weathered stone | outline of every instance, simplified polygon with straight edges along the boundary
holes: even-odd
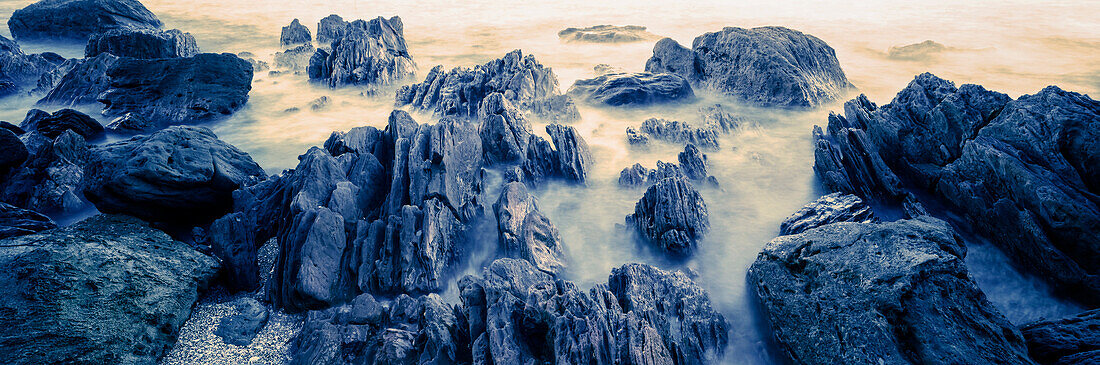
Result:
[[[559,38],[565,41],[576,42],[601,43],[624,43],[654,40],[660,37],[647,31],[645,26],[629,25],[624,26],[602,25],[580,28],[566,28],[558,33]]]
[[[91,58],[103,53],[109,53],[121,57],[128,57],[142,59],[172,58],[181,57],[192,57],[200,52],[193,35],[174,29],[165,31],[157,29],[125,28],[123,29],[115,29],[102,33],[98,33],[91,36],[85,49],[85,58]]]
[[[396,16],[389,19],[380,17],[367,21],[359,20],[349,23],[339,37],[332,41],[330,51],[318,50],[310,59],[309,74],[310,80],[319,80],[331,87],[337,87],[349,85],[387,85],[394,84],[412,75],[416,69],[416,65],[408,53],[404,38],[402,20]]]
[[[1095,363],[1100,360],[1100,309],[1094,309],[1063,318],[1036,321],[1022,326],[1021,331],[1026,339],[1031,358],[1041,364],[1055,364],[1062,365]]]
[[[66,130],[53,140],[35,131],[23,134],[20,138],[29,153],[21,165],[12,167],[5,180],[0,180],[0,200],[19,207],[45,213],[76,211],[84,206],[81,192],[82,180],[84,176],[84,165],[88,152],[84,138],[70,130]]]
[[[522,113],[520,112],[500,93],[493,93],[483,100],[479,109],[478,118],[480,122],[479,131],[486,161],[490,164],[519,162],[524,159],[531,133],[531,126]]]
[[[719,150],[718,131],[714,128],[708,126],[698,127],[688,123],[679,121],[672,121],[661,118],[649,118],[640,126],[639,131],[655,139],[673,143],[691,144],[707,150]]]
[[[62,109],[50,114],[44,111],[37,109],[31,109],[24,120],[19,127],[26,131],[36,131],[49,138],[56,138],[67,130],[71,130],[86,139],[98,136],[103,133],[104,129],[100,123],[88,115],[76,110],[70,109]]]
[[[310,44],[312,41],[312,37],[308,28],[301,24],[296,17],[289,25],[282,28],[280,36],[280,44],[283,46],[290,46],[302,44]]]
[[[15,11],[8,21],[9,30],[15,38],[35,39],[40,38],[84,41],[93,33],[126,28],[145,28],[154,29],[162,27],[162,22],[139,2],[135,0],[42,0]]]
[[[684,102],[692,100],[695,96],[688,81],[679,75],[666,73],[618,73],[598,76],[597,78],[576,81],[568,91],[568,95],[581,99],[594,104],[604,104],[613,106],[646,105],[675,102]]]
[[[508,256],[520,258],[531,262],[537,269],[554,274],[560,273],[566,266],[561,238],[557,228],[539,211],[537,199],[529,194],[525,185],[520,182],[513,182],[504,185],[497,203],[493,207],[497,218],[500,249]]]
[[[108,71],[113,67],[118,60],[117,56],[105,52],[93,58],[87,59],[75,66],[59,80],[57,84],[37,103],[41,105],[52,105],[71,106],[98,103],[98,96],[111,86],[111,79],[108,75]]]
[[[859,197],[849,194],[831,193],[805,205],[801,209],[784,220],[780,226],[780,235],[787,235],[798,234],[817,227],[839,222],[874,223],[878,221],[870,206],[866,205]]]
[[[223,317],[220,321],[215,334],[222,338],[223,342],[238,346],[248,346],[267,322],[268,318],[268,309],[262,304],[253,298],[245,297],[235,301],[234,309],[239,313]]]
[[[0,239],[31,234],[41,231],[56,228],[57,226],[49,217],[33,211],[16,207],[6,203],[0,202]]]
[[[675,256],[688,256],[696,250],[698,241],[709,231],[709,223],[707,207],[701,196],[687,180],[682,178],[671,177],[660,180],[654,185],[649,187],[636,205],[634,213],[626,217],[627,226],[634,228],[642,239],[650,243],[662,252]]]

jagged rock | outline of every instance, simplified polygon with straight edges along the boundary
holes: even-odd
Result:
[[[497,203],[493,206],[498,224],[500,247],[507,256],[520,258],[531,262],[537,269],[553,274],[559,274],[566,266],[561,239],[557,228],[539,211],[537,199],[529,194],[525,185],[520,182],[512,182],[504,185]]]
[[[760,27],[750,29],[727,27],[718,32],[707,33],[695,38],[690,50],[669,39],[663,39],[655,45],[653,57],[647,62],[646,71],[656,73],[666,72],[679,74],[685,78],[699,83],[702,87],[736,97],[750,103],[765,106],[800,107],[816,107],[839,98],[853,88],[842,71],[832,48],[816,37],[783,27]]]
[[[296,17],[289,25],[282,28],[280,38],[280,44],[283,46],[290,46],[302,44],[308,44],[312,42],[312,37],[308,28],[301,24]]]
[[[71,226],[0,240],[0,308],[5,314],[0,317],[0,348],[5,354],[5,361],[12,364],[101,363],[135,364],[154,363],[171,348],[179,330],[190,315],[192,307],[201,293],[217,273],[218,261],[201,253],[134,218],[123,216],[96,215]]]
[[[277,52],[274,56],[275,67],[281,69],[287,69],[297,71],[305,70],[311,65],[311,60],[317,51],[312,44],[304,44],[288,49],[283,52]],[[328,57],[326,52],[325,57]]]
[[[145,28],[154,29],[162,27],[162,22],[139,2],[135,0],[42,0],[14,12],[8,22],[9,31],[16,38],[37,39],[35,38],[85,40],[94,33],[126,28]]]
[[[234,308],[239,313],[228,316],[222,318],[215,333],[225,342],[237,346],[248,346],[267,322],[268,318],[268,309],[262,304],[253,298],[245,297],[235,301]]]
[[[149,132],[158,128],[158,126],[141,116],[133,113],[127,113],[114,120],[105,127],[107,129],[117,133],[126,134],[135,134]]]
[[[708,176],[706,161],[707,156],[692,144],[688,144],[683,152],[678,154],[678,161],[682,170],[687,178],[693,180],[705,180]]]
[[[93,58],[87,59],[75,66],[59,80],[57,84],[37,103],[41,105],[52,105],[71,106],[96,103],[99,95],[110,87],[111,79],[108,75],[108,71],[113,67],[118,60],[117,56],[105,52]]]
[[[247,62],[252,65],[254,73],[262,72],[270,70],[270,65],[265,61],[255,59],[251,57],[246,57],[241,55],[251,54],[248,52],[239,52],[238,56]]]
[[[564,179],[584,184],[587,179],[588,172],[591,168],[593,158],[586,142],[578,133],[575,128],[558,124],[551,124],[546,126],[546,132],[550,136],[555,148],[554,153],[556,162],[555,169]]]
[[[326,46],[342,36],[346,30],[349,23],[345,21],[339,16],[334,13],[319,20],[316,39],[318,43]]]
[[[599,76],[593,79],[579,80],[568,90],[568,95],[582,99],[592,104],[600,103],[613,106],[636,105],[649,105],[662,103],[690,101],[695,96],[688,81],[679,75],[664,73],[619,73]]]
[[[950,49],[944,45],[931,40],[927,40],[923,42],[897,47],[891,47],[887,53],[887,57],[892,59],[914,61],[928,60]]]
[[[543,66],[531,55],[524,56],[521,50],[514,50],[503,57],[469,69],[460,67],[445,73],[441,65],[433,68],[422,83],[404,86],[398,90],[395,99],[397,105],[410,105],[415,108],[433,111],[444,116],[456,115],[475,116],[481,101],[491,93],[501,93],[520,110],[535,112],[544,118],[566,122],[579,115],[573,103],[561,95],[558,85],[558,81],[551,69]]]
[[[621,187],[633,187],[653,185],[666,178],[681,178],[700,183],[705,183],[717,187],[718,183],[716,178],[708,175],[706,163],[707,156],[692,144],[688,144],[683,152],[678,154],[679,164],[658,161],[656,169],[651,170],[638,163],[621,171],[618,182]]]
[[[9,169],[21,165],[28,158],[29,153],[27,148],[15,133],[7,129],[2,129],[0,132],[0,176],[4,176]]]
[[[532,102],[528,107],[531,114],[549,123],[571,123],[580,120],[580,115],[573,98],[567,95],[555,95]]]
[[[164,126],[205,121],[231,114],[244,106],[248,99],[253,74],[252,65],[232,54],[212,54],[204,53],[188,58],[177,58],[146,60],[121,58],[107,71],[112,85],[97,99],[105,105],[104,115],[115,116],[131,113],[139,114],[154,123]]]
[[[645,26],[629,25],[624,26],[602,25],[580,28],[566,28],[558,33],[559,38],[566,41],[577,42],[602,43],[625,43],[652,40],[658,39],[660,37],[647,31]]]
[[[1021,330],[1026,340],[1031,358],[1041,364],[1054,364],[1063,365],[1095,363],[1100,360],[1100,309],[1093,309],[1069,317],[1038,321],[1023,325]]]
[[[637,129],[633,127],[628,127],[626,130],[628,144],[633,145],[640,146],[644,146],[649,144],[649,139],[648,135],[641,132]]]
[[[687,122],[673,121],[661,118],[649,118],[640,126],[639,131],[655,139],[673,143],[677,143],[692,144],[701,148],[709,150],[716,150],[720,148],[718,140],[718,130],[709,126],[697,127]]]
[[[16,42],[0,36],[0,97],[7,96],[38,89],[40,82],[47,83],[56,75],[56,70],[68,61],[63,57],[57,54],[49,52],[38,54],[25,54]]]
[[[396,16],[389,19],[380,17],[367,21],[357,20],[348,24],[345,30],[331,42],[331,51],[319,50],[309,59],[309,76],[311,80],[319,80],[334,88],[349,85],[391,85],[411,76],[416,69],[416,65],[409,54],[406,46],[401,19]]]
[[[62,109],[51,114],[39,109],[31,109],[24,120],[19,127],[26,131],[36,131],[49,138],[56,138],[68,129],[80,135],[86,139],[98,136],[104,131],[104,127],[97,121],[91,117],[79,111],[71,109]]]
[[[28,151],[27,157],[22,164],[11,168],[5,179],[0,180],[0,200],[19,207],[45,213],[60,212],[72,212],[84,206],[81,191],[81,186],[84,173],[84,165],[88,151],[84,138],[71,130],[66,130],[53,140],[35,131],[23,134],[20,139]]]
[[[66,74],[84,62],[84,59],[66,59],[54,68],[42,73],[39,77],[35,87],[30,92],[31,95],[45,95],[59,84]]]
[[[621,172],[617,183],[621,186],[629,187],[646,186],[649,177],[652,171],[650,170],[639,163],[635,163],[632,167],[625,168]]]
[[[600,76],[609,74],[613,74],[624,73],[625,71],[620,67],[608,64],[598,64],[593,67],[593,71],[596,76]]]
[[[115,29],[102,33],[98,33],[91,36],[85,49],[85,57],[89,58],[94,57],[102,53],[109,53],[121,57],[128,57],[142,59],[171,58],[180,57],[191,57],[199,53],[199,49],[192,35],[175,29],[165,31],[157,29],[125,28],[123,29]]]
[[[636,205],[634,213],[626,217],[626,225],[635,229],[641,238],[654,246],[662,252],[677,256],[688,256],[694,252],[700,239],[709,231],[709,223],[707,207],[701,196],[685,178],[669,177],[658,181],[655,185],[649,187]]]
[[[324,109],[328,106],[330,102],[330,98],[326,96],[322,96],[310,102],[309,105],[310,109],[314,111],[319,111]]]
[[[838,222],[873,223],[878,222],[870,206],[866,205],[860,198],[854,195],[838,193],[831,193],[805,205],[801,209],[784,220],[780,226],[780,235],[789,235],[798,234],[811,229]]]
[[[231,193],[242,185],[264,178],[264,172],[247,154],[220,140],[208,129],[202,127],[176,126],[145,136],[139,136],[94,148],[87,166],[85,195],[100,211],[124,213],[155,222],[190,223],[208,222],[230,210],[232,203]]]
[[[739,117],[728,111],[720,104],[715,104],[702,107],[699,109],[699,113],[701,124],[705,127],[726,133],[731,133],[746,123],[743,118]]]
[[[249,290],[256,289],[260,283],[259,268],[257,260],[257,245],[251,232],[247,218],[243,213],[235,212],[226,215],[214,221],[207,230],[207,242],[215,256],[222,260],[225,286],[232,291]]]
[[[50,218],[34,211],[20,208],[6,203],[0,202],[0,239],[31,234],[41,231],[55,228],[58,226]]]
[[[522,113],[520,112],[500,93],[492,93],[482,101],[478,114],[478,118],[480,122],[479,131],[486,161],[490,164],[519,162],[524,159],[531,133],[531,126]]]

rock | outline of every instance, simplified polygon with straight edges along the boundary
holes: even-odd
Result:
[[[687,178],[693,180],[705,180],[708,176],[706,161],[707,156],[692,144],[688,144],[683,152],[678,154],[678,161],[682,170]]]
[[[649,144],[649,139],[648,135],[641,132],[637,129],[633,127],[628,127],[626,130],[628,144],[635,146],[645,146]]]
[[[16,39],[63,39],[84,41],[94,33],[127,28],[141,28],[156,29],[162,27],[162,22],[139,2],[135,0],[41,0],[14,12],[8,22],[9,31]]]
[[[638,131],[656,139],[672,143],[676,143],[691,144],[707,150],[716,150],[720,148],[718,138],[718,130],[709,126],[697,127],[689,123],[678,121],[672,121],[661,118],[649,118],[643,122]],[[628,131],[628,138],[631,136]]]
[[[332,14],[319,21],[317,31],[317,37],[316,39],[319,44],[328,45],[337,39],[343,36],[349,23],[345,21],[339,16],[335,14]]]
[[[15,125],[5,121],[0,121],[0,129],[7,130],[18,136],[27,133],[22,129]]]
[[[500,93],[493,93],[486,97],[481,103],[478,114],[478,120],[480,121],[479,132],[486,162],[490,164],[520,162],[524,159],[531,133],[531,126],[522,113],[520,112]]]
[[[698,183],[705,183],[717,187],[718,183],[716,178],[708,175],[706,163],[707,156],[692,144],[688,144],[683,152],[679,153],[678,158],[679,164],[658,161],[656,170],[649,169],[638,163],[621,171],[618,182],[621,187],[635,187],[652,185],[666,178],[677,178],[686,179]]]
[[[0,132],[0,176],[5,175],[8,170],[14,167],[21,165],[28,158],[29,153],[27,148],[15,133],[7,129],[2,129]]]
[[[939,43],[929,40],[923,42],[897,47],[891,47],[887,53],[887,57],[892,59],[901,60],[916,61],[929,60],[938,55],[949,50],[949,48]]]
[[[121,58],[108,71],[108,76],[111,80],[110,88],[100,95],[98,100],[105,104],[104,115],[115,116],[131,113],[139,114],[154,123],[164,126],[205,121],[231,114],[244,106],[248,99],[253,74],[252,65],[232,54],[199,54],[193,57],[147,60]]]
[[[19,137],[29,153],[22,165],[12,167],[6,178],[0,181],[0,201],[42,213],[73,212],[84,206],[81,190],[85,162],[88,152],[84,138],[71,130],[66,130],[53,140],[35,131],[29,132]]]
[[[699,108],[699,112],[701,124],[709,129],[713,129],[725,133],[730,133],[735,131],[746,123],[743,118],[739,117],[728,111],[720,104],[715,104]]]
[[[857,364],[902,363],[989,363],[1030,364],[1022,335],[989,301],[970,277],[963,260],[966,248],[947,223],[928,217],[885,223],[833,223],[794,235],[780,236],[767,244],[749,270],[749,278],[771,327],[777,344],[793,363],[834,363]]]
[[[84,62],[84,59],[77,59],[66,59],[54,68],[47,67],[48,71],[41,73],[34,88],[30,92],[31,95],[45,95],[59,84],[66,74]]]
[[[1093,309],[1069,317],[1038,321],[1026,324],[1020,328],[1026,340],[1031,358],[1041,364],[1077,364],[1094,363],[1100,359],[1100,309]]]
[[[7,239],[0,241],[0,294],[0,309],[6,314],[0,317],[0,346],[10,364],[85,363],[108,363],[131,364],[154,363],[172,347],[178,332],[190,315],[192,306],[217,273],[218,261],[201,253],[136,219],[123,216],[97,215],[70,226]]]
[[[546,125],[546,132],[550,136],[555,148],[556,170],[567,180],[584,184],[587,179],[588,172],[591,168],[593,158],[586,142],[578,133],[575,128],[556,124]]]
[[[797,107],[816,107],[839,98],[852,89],[837,60],[833,49],[816,37],[783,27],[760,27],[750,29],[727,27],[718,32],[707,33],[695,38],[691,51],[670,40],[662,40],[655,45],[653,57],[647,62],[646,71],[656,73],[666,72],[679,74],[685,78],[699,83],[702,87],[736,97],[749,103],[764,106]]]
[[[296,17],[289,25],[282,28],[280,38],[280,44],[283,46],[290,46],[302,44],[308,44],[312,42],[312,37],[308,28],[301,24]]]
[[[568,94],[594,104],[604,104],[613,106],[636,105],[648,105],[673,102],[685,102],[694,98],[694,94],[687,80],[677,74],[627,73],[601,75],[593,79],[579,80],[569,89]]]
[[[315,55],[316,50],[312,44],[303,44],[292,48],[288,49],[283,52],[277,52],[274,56],[275,67],[281,69],[286,69],[296,71],[306,70],[310,66],[312,57]],[[324,56],[327,57],[327,52]]]
[[[239,313],[223,317],[220,321],[215,334],[219,336],[226,343],[238,346],[248,346],[267,322],[268,318],[268,309],[254,298],[244,297],[235,301],[234,308]]]
[[[58,73],[57,69],[68,61],[62,56],[48,52],[40,54],[25,54],[16,42],[0,36],[0,97],[8,96],[30,91],[38,88],[40,82],[47,82]]]
[[[152,222],[195,223],[208,222],[229,211],[232,205],[231,193],[242,185],[264,178],[264,172],[247,154],[220,140],[208,129],[201,127],[178,126],[168,128],[146,136],[139,136],[94,148],[87,166],[85,194],[100,211],[126,213]]]
[[[694,252],[700,239],[709,231],[709,223],[707,207],[701,196],[686,179],[674,177],[661,179],[654,185],[649,187],[636,205],[634,213],[626,217],[627,227],[634,227],[641,238],[665,253],[675,256],[688,256]]]
[[[108,75],[108,71],[117,63],[118,57],[108,53],[103,53],[93,58],[87,59],[75,66],[59,80],[57,84],[37,103],[41,105],[52,105],[71,106],[97,103],[98,96],[111,86],[111,79]]]
[[[601,76],[605,75],[612,74],[624,73],[625,71],[620,67],[608,64],[598,64],[593,67],[593,71],[596,76]]]
[[[873,223],[878,222],[870,206],[866,205],[859,197],[849,194],[831,193],[803,206],[800,210],[790,216],[781,223],[779,235],[787,235],[798,234],[811,229],[838,222]]]
[[[579,116],[574,104],[560,93],[557,78],[550,68],[544,67],[531,55],[524,56],[521,50],[514,50],[503,57],[469,69],[460,67],[445,73],[441,65],[430,70],[422,83],[404,86],[398,90],[395,99],[397,106],[410,105],[415,108],[432,111],[445,116],[457,115],[464,116],[474,116],[482,100],[494,92],[500,93],[519,109],[536,114],[543,118],[565,122],[575,120],[573,116]]]
[[[148,132],[156,130],[158,127],[155,123],[151,123],[149,120],[144,118],[139,115],[132,113],[126,113],[121,116],[116,118],[106,126],[106,129],[110,130],[116,133],[125,134],[136,134]]]
[[[537,199],[529,194],[525,185],[520,182],[512,182],[505,185],[497,202],[493,207],[496,215],[501,250],[508,256],[524,259],[531,262],[537,269],[553,274],[559,274],[566,266],[561,239],[557,228],[539,211]]]
[[[322,110],[326,108],[330,102],[330,100],[327,96],[323,96],[310,102],[309,105],[310,109],[314,111],[318,111]]]
[[[94,57],[102,53],[109,53],[121,57],[145,59],[192,57],[200,52],[193,35],[174,29],[165,31],[157,29],[125,28],[123,29],[115,29],[100,33],[93,34],[89,39],[85,51],[85,57],[89,58]]]
[[[648,178],[652,172],[639,163],[635,163],[632,167],[624,168],[621,172],[617,183],[621,186],[628,187],[646,186]]]
[[[104,128],[99,122],[87,115],[79,111],[71,109],[62,109],[50,114],[38,109],[32,109],[20,125],[21,128],[27,131],[36,131],[51,139],[59,137],[65,130],[71,130],[76,133],[87,139],[97,136],[103,132]]]
[[[602,25],[581,28],[566,28],[558,33],[559,38],[565,41],[576,42],[599,43],[624,43],[653,40],[661,37],[648,32],[644,26],[628,25],[624,26]]]
[[[396,16],[389,19],[380,17],[367,21],[358,20],[348,24],[340,36],[334,39],[331,44],[331,51],[318,50],[309,60],[309,79],[322,82],[333,88],[350,85],[391,85],[411,76],[417,67],[408,53],[404,37],[401,19]]]
[[[221,259],[225,286],[232,291],[248,291],[256,289],[260,285],[259,265],[257,261],[257,245],[246,217],[243,213],[235,212],[226,215],[214,221],[207,230],[207,242],[215,256]]]
[[[243,54],[250,54],[247,52],[239,52],[238,56],[253,66],[254,73],[262,72],[270,70],[270,65],[265,61],[259,60],[253,59],[255,58],[240,56]]]
[[[58,227],[50,218],[34,211],[20,208],[6,203],[0,202],[0,239],[31,234],[42,231]]]

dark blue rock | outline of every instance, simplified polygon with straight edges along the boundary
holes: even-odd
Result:
[[[31,234],[41,231],[52,229],[57,227],[53,220],[46,216],[33,211],[16,207],[6,203],[0,202],[0,239]]]
[[[635,229],[641,239],[648,242],[661,252],[677,257],[688,256],[697,249],[698,242],[709,230],[709,222],[707,206],[702,197],[685,178],[669,177],[658,181],[655,185],[649,187],[636,205],[634,213],[626,217],[626,225]]]
[[[84,138],[71,130],[65,130],[57,138],[51,139],[34,130],[19,137],[29,154],[21,165],[12,167],[4,179],[0,179],[0,201],[42,213],[72,212],[85,207],[81,192],[83,184],[84,168],[88,152]]]
[[[0,176],[4,175],[11,168],[21,165],[28,157],[29,153],[26,147],[16,134],[6,128],[0,131]]]
[[[347,24],[345,29],[331,42],[331,50],[318,50],[310,59],[309,68],[309,79],[322,82],[333,88],[350,85],[391,85],[411,76],[417,67],[408,52],[404,37],[401,19],[395,16],[389,19],[380,17],[367,21],[357,20]]]
[[[157,29],[129,28],[111,30],[101,33],[96,33],[89,38],[85,51],[85,57],[91,58],[103,53],[109,53],[121,57],[144,59],[191,57],[199,53],[199,49],[193,36],[175,29],[165,31]]]
[[[1095,309],[1062,318],[1046,319],[1022,325],[1021,330],[1026,339],[1031,358],[1041,364],[1055,364],[1059,365],[1082,364],[1091,364],[1100,361],[1100,309]]]
[[[831,193],[816,200],[806,205],[783,221],[780,226],[780,235],[788,235],[797,234],[818,227],[839,222],[874,223],[878,221],[871,208],[858,197],[854,195],[838,193]]]
[[[289,25],[282,28],[280,36],[280,44],[283,46],[292,46],[302,44],[307,44],[312,42],[312,37],[308,28],[301,24],[296,17]]]
[[[100,123],[88,115],[76,110],[70,109],[62,109],[50,114],[38,109],[31,109],[19,127],[27,131],[36,131],[49,138],[56,138],[67,130],[71,130],[76,133],[87,139],[95,137],[103,133],[104,129]]]
[[[8,22],[9,31],[17,39],[23,38],[30,39],[40,38],[84,41],[93,33],[126,28],[145,28],[154,29],[162,27],[162,22],[151,12],[136,0],[42,0],[14,12]]]
[[[226,343],[238,346],[248,346],[267,322],[269,316],[268,309],[262,304],[253,298],[245,297],[234,301],[234,308],[238,313],[224,317],[219,322],[218,329],[214,332]]]
[[[56,105],[69,107],[77,105],[90,104],[98,104],[98,96],[110,87],[111,79],[108,75],[108,71],[117,63],[118,57],[108,53],[104,53],[92,58],[86,59],[76,65],[60,79],[57,83],[37,104],[42,105]]]
[[[685,102],[694,99],[694,94],[688,81],[679,75],[663,73],[654,74],[648,73],[620,73],[599,76],[593,79],[577,80],[567,93],[576,98],[595,104],[604,104],[613,106],[636,105],[648,105],[673,102]]]

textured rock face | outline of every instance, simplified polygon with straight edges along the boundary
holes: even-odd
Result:
[[[1087,96],[1050,87],[1012,101],[1007,96],[973,85],[958,86],[927,73],[917,76],[891,103],[878,107],[862,96],[845,104],[845,116],[831,115],[827,131],[815,129],[815,169],[827,188],[890,204],[911,206],[916,197],[901,186],[906,185],[925,190],[947,201],[948,206],[1020,263],[1047,278],[1070,295],[1086,303],[1100,302],[1100,261],[1096,261],[1100,223],[1100,208],[1092,197],[1100,187],[1096,166],[1100,166],[1096,126],[1100,116],[1100,104]]]
[[[493,93],[483,100],[478,113],[478,118],[480,122],[479,132],[483,145],[486,161],[491,164],[520,162],[524,160],[531,133],[531,126],[522,113],[520,112],[500,93]]]
[[[630,73],[605,74],[592,79],[576,81],[567,93],[571,96],[595,104],[604,104],[613,106],[636,105],[647,105],[663,103],[688,101],[694,98],[694,94],[688,81],[677,74]]]
[[[160,28],[163,23],[137,0],[42,0],[14,12],[8,22],[9,29],[14,37],[32,39],[36,38],[84,40],[94,33],[123,28]]]
[[[87,185],[84,190],[86,196],[100,211],[129,214],[149,221],[189,223],[207,222],[227,212],[232,204],[231,193],[242,185],[264,177],[263,170],[245,153],[221,141],[208,129],[200,127],[184,127],[176,126],[151,134],[109,144],[93,149],[87,168]]]
[[[289,25],[282,28],[280,36],[280,44],[283,46],[293,46],[301,44],[308,44],[312,42],[312,37],[308,28],[301,24],[296,17]]]
[[[787,235],[798,234],[817,227],[839,222],[874,223],[878,221],[870,206],[866,205],[860,198],[854,195],[838,193],[831,193],[816,200],[806,205],[783,221],[780,226],[780,235]]]
[[[555,149],[554,153],[556,162],[555,170],[567,180],[581,183],[585,182],[593,160],[591,153],[587,144],[575,128],[558,124],[550,124],[545,128],[550,137]]]
[[[749,103],[765,106],[800,107],[816,107],[841,97],[852,88],[837,61],[834,50],[818,38],[793,30],[781,27],[762,27],[750,29],[727,27],[720,31],[708,33],[695,38],[691,51],[670,40],[662,40],[655,45],[653,57],[647,62],[646,71],[657,73],[664,72],[675,73],[699,83],[702,87],[740,98]]]
[[[232,54],[199,54],[190,58],[180,58],[145,60],[121,58],[107,72],[112,85],[97,99],[105,105],[104,115],[115,116],[131,113],[139,114],[161,126],[200,122],[228,115],[240,109],[247,102],[253,74],[252,65]]]
[[[99,95],[110,87],[111,79],[108,75],[108,71],[113,67],[118,60],[117,56],[108,53],[104,53],[92,58],[84,60],[75,66],[60,79],[57,83],[37,104],[42,105],[52,105],[71,106],[96,103]]]
[[[25,54],[16,42],[0,35],[0,97],[4,97],[17,94],[21,92],[28,92],[37,93],[46,88],[45,84],[53,82],[61,71],[57,69],[68,62],[65,58],[57,54],[48,52],[40,54]]]
[[[121,57],[128,57],[142,59],[173,58],[180,57],[191,57],[199,53],[199,49],[193,36],[175,29],[165,31],[157,29],[126,28],[112,30],[102,33],[98,33],[91,36],[85,49],[85,57],[91,58],[103,53],[109,53]]]
[[[29,155],[29,151],[23,143],[15,133],[8,129],[4,129],[0,131],[0,175],[6,174],[9,169],[20,165],[26,160]]]
[[[68,227],[46,231],[36,234],[0,240],[0,283],[0,309],[6,314],[0,317],[0,347],[6,355],[6,361],[13,364],[88,363],[152,364],[171,347],[180,328],[190,315],[191,309],[199,294],[217,273],[217,260],[201,253],[136,219],[122,216],[98,215]]]
[[[709,231],[709,223],[707,207],[701,196],[685,178],[670,177],[660,180],[654,185],[648,188],[635,207],[635,212],[626,218],[627,227],[634,227],[641,238],[647,241],[662,252],[675,256],[687,256],[694,252],[700,239]]]
[[[624,43],[654,40],[660,37],[647,31],[645,26],[629,25],[624,26],[602,25],[580,28],[566,28],[558,33],[559,38],[565,41],[574,42],[601,43]]]
[[[708,175],[706,162],[707,156],[692,144],[688,144],[683,152],[678,154],[678,164],[658,161],[656,169],[649,169],[638,163],[621,171],[618,182],[620,186],[628,187],[647,186],[652,185],[666,178],[673,177],[687,179],[699,183],[706,183],[714,186],[718,186],[717,178]]]
[[[505,185],[497,202],[493,206],[497,221],[500,247],[507,256],[519,258],[529,261],[539,270],[553,274],[559,274],[566,265],[561,239],[557,228],[539,211],[537,199],[529,194],[525,185],[520,182],[512,182]]]
[[[49,138],[56,138],[67,130],[71,130],[86,139],[98,136],[104,131],[103,126],[97,121],[84,113],[71,109],[62,109],[51,114],[39,109],[32,109],[28,113],[24,120],[19,127],[26,131],[36,131]]]
[[[793,235],[782,236],[768,243],[750,269],[749,276],[778,344],[794,363],[835,363],[858,364],[899,363],[986,363],[1031,364],[1021,333],[999,313],[970,278],[963,261],[965,248],[945,222],[924,217],[888,223],[834,223]]]
[[[287,69],[295,71],[307,70],[310,65],[311,60],[317,51],[312,44],[302,44],[286,50],[282,52],[277,52],[274,56],[275,67],[279,69]],[[322,55],[319,61],[318,65],[323,64],[323,59],[324,55]]]
[[[697,127],[687,122],[673,121],[661,118],[650,118],[643,122],[638,131],[659,140],[674,143],[692,144],[704,149],[711,150],[716,150],[720,148],[720,144],[718,140],[719,131],[715,129],[707,126]]]
[[[222,318],[215,333],[222,338],[224,342],[240,346],[248,346],[267,322],[268,318],[268,309],[262,304],[253,298],[245,297],[236,301],[234,305],[239,313]]]
[[[416,108],[433,111],[442,115],[452,115],[475,116],[482,100],[494,92],[502,94],[519,109],[545,119],[567,122],[574,120],[574,116],[580,116],[572,102],[560,93],[557,78],[550,68],[544,67],[531,55],[524,56],[520,50],[514,50],[503,57],[472,68],[456,68],[447,73],[438,65],[430,71],[422,83],[402,87],[396,94],[396,105],[410,105]]]
[[[48,217],[39,213],[0,202],[0,239],[31,234],[41,231],[56,228],[56,224]]]
[[[349,23],[343,20],[339,15],[332,14],[319,21],[317,29],[317,42],[322,45],[327,45],[343,35],[346,30]]]
[[[19,207],[45,213],[56,212],[69,212],[77,210],[84,206],[81,190],[81,184],[84,174],[84,165],[88,152],[84,138],[69,129],[52,140],[38,132],[29,132],[19,136],[28,153],[21,165],[11,167],[4,179],[0,179],[0,200]]]
[[[1095,363],[1100,360],[1100,309],[1093,309],[1070,317],[1039,321],[1027,324],[1021,327],[1022,332],[1027,341],[1029,352],[1033,360],[1041,364],[1082,364]]]
[[[345,29],[331,42],[331,51],[317,50],[311,58],[309,64],[309,79],[325,82],[329,87],[337,87],[349,85],[390,85],[409,77],[416,70],[416,66],[408,52],[405,41],[401,19],[395,16],[389,19],[380,17],[367,21],[358,20],[347,24]]]

